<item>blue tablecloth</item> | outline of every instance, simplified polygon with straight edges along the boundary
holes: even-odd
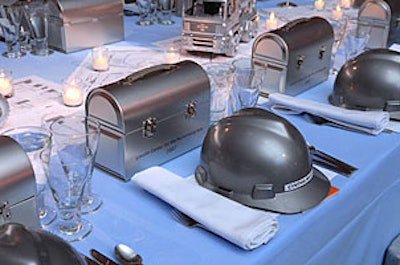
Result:
[[[140,188],[131,182],[123,182],[96,168],[93,178],[93,190],[102,196],[104,204],[97,212],[83,216],[92,222],[94,226],[93,232],[86,239],[72,244],[81,252],[87,254],[90,248],[95,248],[112,257],[114,244],[122,242],[131,246],[144,258],[145,265],[177,265],[266,264],[378,264],[382,262],[385,250],[392,240],[400,231],[400,135],[395,133],[384,133],[374,136],[347,131],[332,127],[311,124],[297,116],[285,116],[298,128],[308,141],[320,149],[358,167],[358,171],[349,178],[338,176],[333,179],[333,185],[341,190],[314,208],[299,214],[279,216],[280,227],[278,232],[268,244],[251,251],[246,251],[204,230],[196,228],[190,229],[176,222],[170,212],[170,206]],[[29,55],[19,59],[0,58],[0,68],[12,69],[15,78],[34,74],[53,81],[59,82],[73,72],[75,68],[88,54],[89,50],[69,54],[55,53],[47,57],[36,57]],[[151,46],[151,42],[180,35],[179,18],[175,18],[178,23],[172,26],[160,26],[140,27],[134,24],[136,17],[128,17],[125,21],[126,40],[114,45],[136,45]],[[199,160],[200,149],[198,148],[161,166],[183,176],[191,175]],[[325,102],[332,89],[333,77],[332,78],[299,96]],[[278,1],[262,1],[259,5],[274,6]],[[313,1],[301,1],[302,4],[311,4]],[[4,43],[0,43],[0,51],[4,50]]]

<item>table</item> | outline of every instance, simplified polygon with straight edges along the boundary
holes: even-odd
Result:
[[[382,262],[385,250],[392,240],[400,231],[400,162],[400,135],[395,133],[384,133],[374,136],[347,131],[332,127],[311,124],[297,116],[284,116],[298,128],[308,141],[320,149],[358,167],[358,171],[349,178],[339,175],[333,179],[332,184],[340,189],[338,193],[327,199],[317,206],[303,213],[279,216],[279,231],[268,244],[251,251],[246,251],[206,231],[196,228],[190,229],[176,222],[170,212],[170,206],[140,188],[131,182],[123,182],[96,168],[93,177],[93,190],[102,196],[104,204],[97,212],[84,216],[94,224],[93,232],[85,239],[72,245],[87,255],[90,248],[95,248],[112,257],[114,244],[122,242],[131,246],[144,258],[145,264],[154,265],[199,265],[297,264],[378,264]],[[31,55],[15,60],[0,57],[0,68],[12,69],[15,78],[34,74],[58,83],[70,74],[90,51],[86,50],[69,54],[55,53],[48,57],[35,57]],[[137,45],[150,46],[152,42],[166,38],[177,36],[180,32],[179,23],[169,27],[165,26],[140,27],[133,24],[136,18],[128,16],[125,20],[126,40],[114,45]],[[199,160],[200,148],[196,148],[178,158],[161,165],[182,176],[188,176],[192,174]],[[332,76],[329,80],[298,96],[324,102],[331,91],[334,79]],[[279,1],[262,1],[260,5],[273,6]],[[0,50],[4,50],[4,44],[0,42]],[[300,3],[309,4],[313,3],[308,0]]]

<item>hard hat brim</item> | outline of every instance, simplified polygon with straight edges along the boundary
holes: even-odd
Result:
[[[329,180],[322,172],[315,168],[313,168],[313,178],[305,185],[297,189],[291,191],[276,193],[274,198],[260,200],[256,200],[248,198],[239,198],[241,202],[249,206],[265,210],[289,214],[302,212],[317,205],[326,198],[330,189],[331,185]],[[237,198],[231,198],[236,200]],[[236,197],[237,195],[232,197]]]

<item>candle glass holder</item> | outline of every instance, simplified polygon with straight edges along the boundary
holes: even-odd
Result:
[[[84,97],[83,84],[83,82],[79,79],[70,79],[63,81],[62,85],[63,87],[63,94],[62,92],[64,106],[65,105],[71,107],[76,107],[82,105]]]
[[[265,27],[268,31],[275,30],[278,26],[278,18],[275,14],[274,12],[270,12],[268,17],[266,18]]]
[[[0,94],[6,98],[12,97],[14,93],[14,90],[12,82],[12,71],[4,69],[0,69]]]
[[[340,6],[344,9],[349,9],[353,7],[353,0],[340,0]]]
[[[93,48],[91,53],[92,55],[92,66],[93,70],[98,71],[107,71],[109,68],[109,50],[105,47],[96,47],[94,48]]]
[[[168,46],[164,51],[164,56],[165,62],[171,64],[176,63],[180,61],[180,46],[178,45],[170,45],[172,46]]]
[[[24,14],[23,5],[18,3],[15,3],[11,5],[0,5],[0,10],[2,15],[2,19],[0,21],[0,25],[3,37],[4,37],[7,49],[2,55],[8,58],[19,58],[27,54],[21,51],[20,36],[20,32],[22,19]]]
[[[333,10],[332,11],[332,20],[341,21],[343,21],[343,11],[340,5],[341,4],[337,4]]]
[[[323,11],[325,8],[325,1],[323,0],[314,0],[314,9],[317,11]]]

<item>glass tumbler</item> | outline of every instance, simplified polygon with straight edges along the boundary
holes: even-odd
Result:
[[[266,76],[266,70],[260,67],[257,67],[252,64],[251,58],[240,58],[233,61],[233,66],[235,67],[233,91],[233,97],[234,97],[232,109],[234,111],[245,108],[252,107],[256,106],[259,96],[262,87],[263,87]]]
[[[34,126],[21,126],[23,127],[14,128],[6,131],[2,134],[13,138],[18,143],[19,143],[28,156],[34,172],[36,183],[37,193],[36,191],[37,201],[37,209],[42,228],[48,226],[56,217],[56,210],[45,203],[45,193],[48,181],[45,172],[45,166],[40,158],[41,153],[48,154],[50,151],[51,134],[48,129]]]
[[[343,37],[345,33],[345,27],[346,25],[345,20],[329,20],[334,32],[334,41],[332,46],[331,61],[330,70],[330,74],[337,74],[343,64],[345,60],[345,58],[344,49],[341,49]]]
[[[231,64],[223,63],[208,63],[204,65],[204,69],[205,69],[209,78],[211,95],[210,98],[210,120],[211,124],[227,116],[228,112],[229,101],[229,97],[233,83],[234,73],[234,68]]]
[[[83,115],[71,115],[69,116],[62,116],[54,119],[49,126],[50,129],[53,135],[52,149],[56,150],[59,156],[62,161],[75,161],[84,160],[89,158],[93,161],[95,160],[100,132],[100,124],[96,121]],[[87,181],[84,187],[80,208],[82,214],[93,212],[99,208],[102,204],[102,200],[99,195],[92,192],[92,179],[93,165],[88,172]]]
[[[346,20],[346,24],[345,33],[343,41],[345,51],[346,61],[347,61],[355,57],[361,53],[365,50],[370,36],[370,32],[371,28],[359,22],[357,18],[350,18]]]

